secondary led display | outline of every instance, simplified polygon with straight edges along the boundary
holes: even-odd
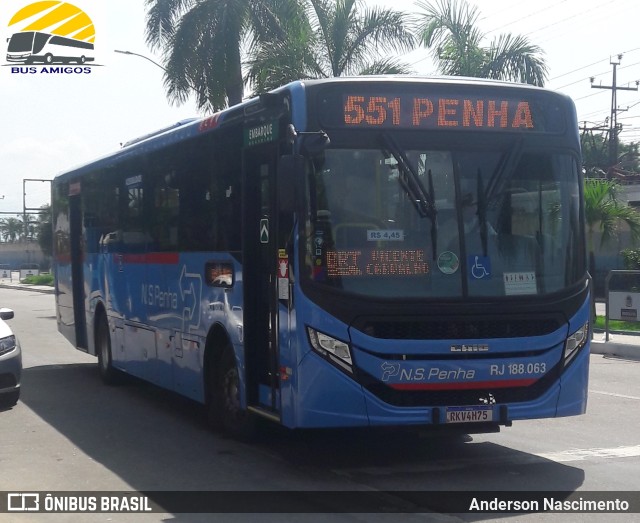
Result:
[[[419,249],[411,250],[387,250],[375,249],[373,250],[361,250],[327,251],[326,256],[327,273],[328,277],[392,276],[421,276],[429,273],[429,266],[425,259],[425,252]]]

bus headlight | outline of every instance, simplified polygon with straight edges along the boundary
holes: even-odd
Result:
[[[16,339],[14,335],[13,335],[0,339],[0,356],[6,354],[10,352],[16,348]]]
[[[589,322],[586,322],[585,324],[568,337],[565,343],[564,356],[564,365],[566,366],[585,345],[588,339],[589,333]]]
[[[342,341],[338,340],[309,327],[307,327],[308,334],[310,343],[315,352],[316,352],[340,367],[350,373],[352,373],[352,359],[349,345]]]

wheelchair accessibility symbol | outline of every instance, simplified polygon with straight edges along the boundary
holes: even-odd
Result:
[[[474,256],[469,256],[468,261],[469,272],[471,277],[476,280],[489,279],[491,278],[491,265],[490,258],[484,256],[472,255]]]

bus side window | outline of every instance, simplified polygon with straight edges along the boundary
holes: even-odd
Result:
[[[114,215],[114,210],[117,206],[119,191],[114,174],[107,169],[106,172],[100,172],[95,175],[88,176],[83,180],[82,189],[83,214],[85,241],[85,248],[88,253],[100,252],[101,248],[109,234],[115,233],[118,228],[117,220]]]
[[[216,145],[216,151],[212,161],[213,173],[211,185],[211,195],[213,210],[213,249],[223,251],[239,251],[241,247],[241,197],[242,193],[241,174],[242,170],[241,166],[242,130],[239,126],[236,136],[231,134],[223,141]]]
[[[178,158],[177,164],[183,166],[181,172],[178,173],[178,193],[179,211],[177,215],[177,243],[180,250],[190,252],[211,250],[211,245],[212,211],[210,197],[208,200],[208,186],[211,175],[211,168],[209,159],[211,155],[209,148],[205,145],[207,137],[194,142],[188,147],[183,149],[177,153],[177,157],[188,155],[188,161],[182,161]]]
[[[160,170],[160,175],[153,180],[154,183],[153,188],[152,217],[149,224],[150,234],[152,241],[154,250],[165,251],[176,250],[178,241],[177,222],[180,209],[180,189],[176,187],[176,173],[172,168]]]

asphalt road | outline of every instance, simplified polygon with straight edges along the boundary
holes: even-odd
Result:
[[[0,306],[12,307],[17,314],[10,324],[22,342],[25,364],[22,398],[15,408],[0,413],[0,491],[146,492],[151,491],[272,491],[275,504],[264,514],[191,514],[168,510],[150,514],[0,514],[1,522],[236,521],[396,521],[572,521],[640,521],[640,514],[570,514],[534,513],[513,515],[441,513],[437,498],[417,499],[406,491],[432,492],[531,491],[571,492],[588,497],[594,492],[640,491],[640,362],[592,355],[588,414],[578,417],[519,422],[497,434],[475,435],[471,438],[444,439],[395,431],[292,431],[271,427],[252,443],[238,442],[206,428],[200,406],[135,380],[118,387],[104,387],[98,379],[95,359],[76,350],[57,332],[53,295],[0,288]],[[307,491],[373,492],[374,513],[360,514],[344,513],[345,499],[296,494]],[[265,502],[249,497],[238,512]],[[306,514],[276,514],[296,510]]]

